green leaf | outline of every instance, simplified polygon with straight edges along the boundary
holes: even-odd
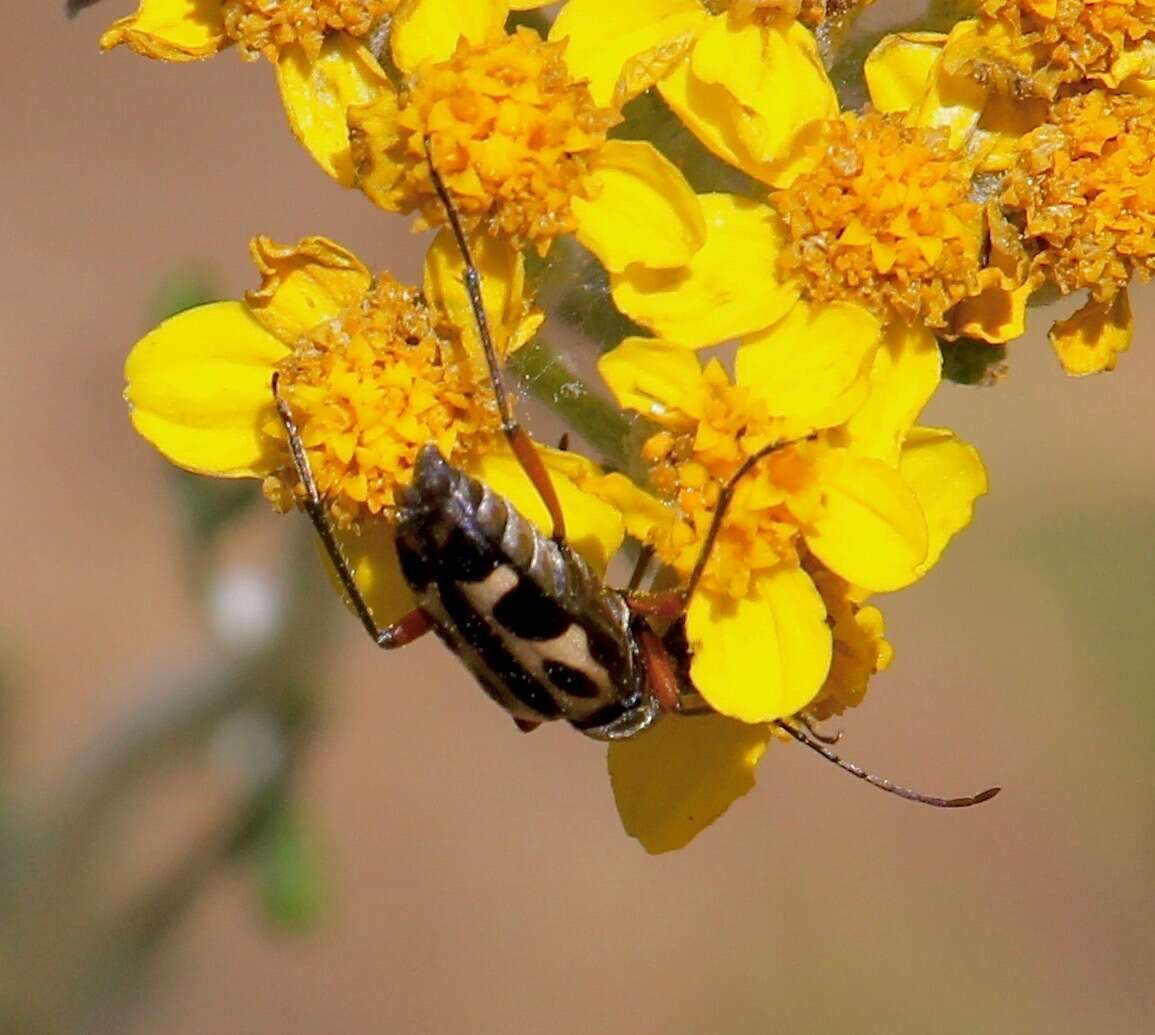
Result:
[[[997,383],[1005,371],[1006,349],[1004,345],[998,345],[971,338],[960,338],[953,341],[938,340],[943,359],[942,377],[959,384],[987,387]]]
[[[252,847],[261,905],[265,917],[275,928],[288,933],[300,933],[312,929],[322,914],[327,896],[318,837],[294,801],[283,795],[274,800]]]

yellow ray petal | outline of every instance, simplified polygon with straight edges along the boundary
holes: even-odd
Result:
[[[935,564],[951,538],[971,522],[975,500],[987,492],[988,484],[985,469],[978,451],[945,429],[918,427],[912,430],[903,447],[899,467],[902,477],[915,493],[924,512],[928,531],[927,555],[920,567],[921,575]]]
[[[932,68],[941,54],[947,36],[941,33],[923,32],[891,34],[883,38],[868,55],[864,63],[864,73],[872,105],[883,112],[908,111],[918,104],[928,84]]]
[[[123,43],[137,53],[151,58],[175,62],[201,59],[217,53],[225,44],[224,22],[220,0],[142,0],[137,12],[113,23],[100,39],[100,46],[104,51]]]
[[[721,816],[731,804],[754,788],[754,770],[764,754],[771,735],[767,725],[750,725],[720,716],[667,717],[640,737],[609,744],[608,763],[611,784],[624,828],[652,854],[683,848],[702,830]]]
[[[1108,302],[1098,302],[1092,299],[1066,320],[1055,322],[1049,333],[1049,338],[1067,373],[1073,375],[1085,375],[1113,370],[1119,354],[1129,348],[1133,334],[1133,321],[1128,292],[1124,289]]]
[[[677,344],[657,339],[631,337],[623,340],[618,346],[601,356],[597,368],[621,407],[659,419],[671,409],[685,409],[684,400],[692,395],[699,381],[701,366],[695,354]]]
[[[699,591],[689,605],[686,632],[693,652],[691,678],[698,691],[717,711],[747,723],[765,722],[790,715],[805,707],[820,689],[831,664],[832,641],[825,604],[809,576],[798,567],[786,567],[753,575],[751,594],[740,602]]]
[[[481,279],[481,289],[485,312],[498,354],[502,355],[508,346],[525,344],[529,336],[517,333],[527,315],[524,294],[524,263],[521,253],[503,240],[478,233],[470,239],[470,249]],[[474,357],[479,359],[484,355],[464,280],[465,263],[450,230],[444,227],[436,236],[426,255],[424,267],[423,288],[427,300],[461,330],[465,342]],[[541,322],[539,317],[534,324],[534,329]]]
[[[354,254],[323,237],[308,237],[293,245],[275,243],[262,235],[250,241],[250,253],[262,279],[261,287],[245,294],[252,314],[268,330],[286,342],[290,342],[360,302],[372,282],[371,274]]]
[[[768,183],[778,184],[779,178],[790,176],[789,149],[799,132],[816,120],[834,117],[838,110],[837,99],[823,69],[812,36],[799,25],[761,27],[753,23],[733,31],[726,15],[713,18],[693,49],[690,62],[681,62],[658,85],[664,99],[705,146],[725,161]]]
[[[707,241],[686,267],[676,270],[647,270],[636,267],[611,276],[611,291],[618,309],[660,336],[698,349],[765,328],[781,317],[796,300],[801,290],[797,281],[778,282],[775,272],[784,232],[770,207],[758,202],[730,194],[710,194],[699,196],[707,226]]]
[[[277,77],[282,99],[293,133],[326,172],[345,187],[354,185],[353,159],[350,150],[347,114],[350,107],[369,103],[381,93],[393,91],[388,79],[368,49],[343,32],[327,37],[316,60],[310,60],[303,48],[297,45],[282,47],[277,65]]]
[[[825,71],[813,35],[796,21],[761,26],[753,22],[735,30],[725,15],[716,17],[702,33],[691,55],[690,74],[705,83],[726,88],[738,113],[734,124],[743,149],[755,163],[773,163],[781,160],[800,130],[814,121],[835,117],[839,112],[837,97]]]
[[[403,185],[406,163],[395,155],[390,145],[399,135],[399,103],[396,94],[390,90],[381,92],[367,104],[350,107],[347,112],[348,136],[354,181],[370,200],[387,211],[405,211],[409,199]]]
[[[989,267],[979,271],[980,289],[978,293],[959,302],[951,312],[951,329],[956,334],[974,338],[993,344],[1008,342],[1021,336],[1025,331],[1028,301],[1038,286],[1038,281],[1032,277],[1019,283],[998,269]]]
[[[941,354],[934,336],[923,327],[896,323],[887,328],[880,347],[875,355],[870,377],[869,396],[862,406],[848,421],[841,439],[860,455],[874,457],[890,464],[896,463],[905,436],[941,381]]]
[[[424,62],[438,62],[448,59],[462,37],[473,43],[479,43],[502,31],[509,7],[501,0],[404,0],[393,17],[390,39],[393,61],[403,73],[412,73]]]
[[[564,459],[555,464],[553,458],[557,451],[538,446],[560,499],[567,528],[567,540],[585,559],[598,574],[603,574],[609,561],[620,547],[624,537],[624,524],[621,516],[614,507],[577,486],[566,474],[568,460]],[[467,472],[487,484],[496,492],[510,501],[522,515],[548,534],[550,523],[547,511],[536,489],[514,456],[506,448],[500,447],[478,459]]]
[[[571,203],[578,222],[576,234],[579,241],[593,252],[607,269],[618,272],[635,263],[654,269],[666,269],[686,265],[706,241],[706,225],[699,200],[681,172],[648,142],[609,140],[598,154],[590,176],[594,188],[589,200],[574,196]]]
[[[276,444],[261,429],[276,419],[270,385],[274,364],[288,352],[286,346],[257,323],[242,303],[217,302],[185,311],[165,321],[135,344],[125,364],[126,396],[135,429],[173,463],[199,473],[228,477],[261,476],[269,472],[277,454]]]
[[[653,544],[659,531],[666,530],[680,517],[673,505],[649,494],[624,475],[614,472],[585,485],[588,490],[611,504],[622,515],[626,531],[641,543]]]
[[[394,529],[390,523],[379,517],[362,522],[356,529],[334,530],[337,540],[353,572],[355,581],[369,607],[375,622],[379,628],[393,623],[416,608],[417,603],[401,572],[396,553]],[[326,553],[318,541],[317,545],[335,587],[352,612],[352,607],[341,588],[340,583]]]
[[[630,59],[671,45],[674,41],[692,34],[705,23],[707,16],[698,0],[631,0],[627,4],[617,0],[569,0],[558,15],[549,33],[549,40],[569,39],[564,60],[574,77],[587,79],[592,96],[599,105],[608,106],[614,101],[616,83]]]
[[[951,147],[962,148],[977,125],[990,90],[968,75],[951,73],[948,69],[948,60],[945,48],[932,68],[927,83],[927,88],[918,106],[912,109],[909,118],[911,125],[926,127],[949,127]],[[974,22],[957,24],[946,43],[946,47],[963,46],[974,30]]]
[[[896,590],[918,579],[927,556],[928,538],[926,520],[918,500],[894,467],[874,459],[856,456],[847,450],[829,450],[819,455],[817,476],[824,493],[824,506],[812,529],[804,534],[811,551],[830,569],[845,580],[870,591]]]
[[[764,331],[745,339],[736,356],[737,383],[750,387],[757,394],[765,398],[771,415],[796,418],[810,427],[823,428],[842,423],[862,404],[869,390],[868,377],[870,363],[881,336],[881,323],[868,310],[852,303],[838,302],[815,306],[799,300],[783,318]]]

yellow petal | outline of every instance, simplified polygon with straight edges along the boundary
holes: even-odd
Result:
[[[1050,340],[1067,374],[1084,375],[1114,370],[1118,354],[1129,348],[1133,334],[1133,322],[1128,293],[1124,288],[1109,302],[1096,302],[1093,298],[1069,318],[1055,323],[1049,333]]]
[[[864,74],[873,106],[883,112],[908,111],[917,105],[928,85],[931,70],[941,53],[943,44],[947,38],[945,34],[928,32],[894,34],[884,37],[869,54],[864,63]]]
[[[463,37],[471,43],[479,43],[502,31],[509,6],[503,0],[403,0],[393,18],[390,39],[393,61],[402,72],[412,73],[424,62],[440,62],[448,59]]]
[[[653,544],[659,531],[668,529],[680,517],[672,505],[646,492],[623,474],[613,472],[585,486],[591,492],[608,502],[622,515],[627,533],[642,543]]]
[[[617,0],[569,0],[557,16],[549,34],[550,41],[569,39],[565,54],[566,65],[574,77],[588,79],[590,92],[598,105],[607,106],[615,100],[615,87],[627,63],[632,59],[647,52],[658,51],[693,33],[705,23],[707,16],[698,0],[631,0],[627,4]]]
[[[277,77],[282,99],[293,133],[326,172],[345,187],[352,187],[354,182],[353,160],[350,150],[347,114],[350,107],[369,103],[381,92],[393,92],[388,78],[368,49],[343,32],[327,37],[315,61],[298,44],[282,47],[277,65]]]
[[[407,211],[411,200],[403,186],[406,163],[394,155],[391,145],[399,136],[399,107],[397,95],[391,89],[381,92],[367,104],[350,107],[346,113],[349,145],[355,183],[371,201],[387,211]]]
[[[856,456],[847,450],[829,450],[819,455],[817,476],[824,493],[824,505],[813,529],[805,533],[809,549],[830,569],[845,580],[870,591],[896,590],[918,579],[927,556],[928,536],[926,521],[918,500],[894,467],[874,459]]]
[[[620,271],[635,263],[655,270],[684,266],[705,243],[707,231],[700,201],[680,171],[648,142],[608,140],[599,153],[591,171],[593,192],[589,200],[574,196],[571,203],[578,223],[576,236],[610,271]]]
[[[691,678],[698,691],[717,711],[747,723],[765,722],[796,713],[812,700],[826,677],[831,662],[832,642],[825,604],[809,576],[799,568],[786,566],[752,576],[750,596],[739,601],[698,592],[689,605],[686,630],[692,652]]]
[[[224,23],[220,0],[142,0],[137,12],[113,23],[100,39],[101,49],[106,50],[123,43],[137,53],[150,58],[176,62],[200,59],[216,54],[225,44]]]
[[[371,612],[375,622],[379,628],[393,623],[419,606],[401,572],[396,553],[394,529],[390,522],[377,518],[364,522],[355,529],[335,530],[335,534],[346,560],[354,574],[354,579]],[[352,612],[352,607],[345,595],[327,554],[318,541],[317,545],[335,587]]]
[[[951,312],[951,328],[955,334],[975,338],[993,344],[1000,344],[1020,337],[1025,331],[1028,301],[1039,284],[1034,278],[1018,283],[997,269],[987,268],[979,271],[980,289],[978,293],[959,302]]]
[[[275,418],[271,388],[273,366],[289,351],[283,343],[260,326],[242,303],[229,301],[209,304],[185,311],[165,321],[135,344],[125,364],[126,396],[134,428],[172,462],[195,472],[226,477],[261,476],[269,472],[277,455],[276,443],[261,430]]]
[[[745,339],[736,356],[737,383],[747,386],[766,400],[770,415],[797,418],[809,427],[822,428],[840,424],[861,405],[867,394],[870,363],[881,336],[881,323],[869,311],[852,303],[839,302],[813,306],[799,300],[784,317],[768,329]]]
[[[262,235],[250,241],[250,253],[262,279],[261,287],[247,293],[246,298],[253,315],[267,330],[289,343],[321,324],[336,317],[362,300],[372,281],[371,274],[354,254],[324,237],[306,237],[295,245],[279,244]]]
[[[558,451],[538,446],[559,497],[566,523],[568,543],[577,550],[598,574],[603,574],[609,561],[621,546],[624,536],[624,525],[621,515],[609,504],[577,486],[567,474],[569,460]],[[511,452],[500,447],[474,461],[467,472],[482,481],[513,504],[522,515],[548,534],[550,527],[549,516],[537,490]]]
[[[887,327],[881,346],[875,354],[869,382],[869,396],[863,405],[847,422],[841,439],[860,455],[873,457],[891,464],[897,462],[905,436],[941,381],[941,354],[934,336],[923,327],[896,323]]]
[[[801,130],[815,121],[836,116],[838,111],[837,98],[823,68],[812,35],[797,23],[763,26],[752,23],[735,30],[726,14],[711,19],[692,51],[690,63],[682,62],[658,85],[664,99],[703,144],[727,162],[766,182],[776,184],[783,171],[777,164],[789,160],[788,150]]]
[[[924,513],[928,531],[928,547],[926,557],[920,566],[921,575],[935,564],[951,538],[972,520],[975,500],[987,492],[988,484],[985,470],[978,451],[945,429],[919,427],[913,429],[904,445],[899,464],[900,473],[917,497]]]
[[[610,278],[614,302],[621,311],[660,336],[698,349],[767,327],[783,315],[797,299],[800,289],[797,280],[779,282],[774,276],[785,233],[768,205],[735,195],[711,194],[699,196],[707,226],[707,241],[686,266],[677,270],[649,270],[633,267]]]
[[[602,355],[598,361],[598,369],[620,406],[654,418],[661,418],[671,409],[684,409],[683,402],[688,395],[692,395],[699,381],[701,366],[695,354],[676,344],[658,339],[631,337],[623,340],[617,347]]]
[[[978,123],[990,89],[966,74],[953,74],[949,71],[945,49],[931,70],[926,91],[918,106],[912,109],[909,120],[912,125],[923,127],[949,127],[951,147],[962,148]],[[973,23],[958,23],[948,39],[947,46],[960,46],[973,31]]]
[[[763,756],[771,735],[769,726],[744,724],[721,716],[706,715],[690,717],[668,716],[640,737],[609,744],[608,767],[617,806],[626,832],[641,842],[646,851],[654,854],[680,849],[723,814],[731,804],[754,787],[754,770]]]
[[[504,355],[510,344],[524,345],[529,337],[517,333],[527,313],[524,295],[524,263],[521,253],[503,240],[478,233],[470,239],[470,251],[480,275],[482,296],[488,324],[499,355]],[[464,280],[465,262],[450,230],[444,227],[436,236],[426,255],[424,267],[423,288],[427,300],[459,328],[467,347],[476,359],[483,357],[481,342]]]

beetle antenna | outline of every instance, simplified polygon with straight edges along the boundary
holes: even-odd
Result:
[[[722,488],[707,531],[686,586],[682,593],[684,605],[688,606],[703,575],[738,483],[763,459],[774,452],[803,441],[811,440],[817,437],[816,432],[800,438],[772,442],[755,451],[743,461]]]
[[[962,808],[976,805],[991,799],[1000,792],[1001,787],[991,787],[977,794],[963,797],[945,798],[926,795],[869,773],[860,767],[841,758],[827,746],[813,739],[804,731],[783,720],[773,723],[800,743],[823,756],[827,760],[877,788],[908,800],[940,808]]]
[[[489,373],[503,432],[513,452],[546,506],[552,522],[552,538],[559,542],[565,539],[564,517],[555,487],[531,438],[517,420],[503,380],[501,369],[484,306],[480,276],[459,215],[433,159],[431,136],[425,135],[424,145],[432,183],[446,214],[448,223],[464,263],[464,282]]]

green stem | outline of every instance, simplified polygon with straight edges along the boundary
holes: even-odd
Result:
[[[594,392],[582,379],[572,372],[547,343],[539,339],[512,355],[508,367],[525,389],[559,416],[597,451],[606,466],[631,473],[637,465],[638,448],[645,431],[640,421],[627,415],[611,402]]]

